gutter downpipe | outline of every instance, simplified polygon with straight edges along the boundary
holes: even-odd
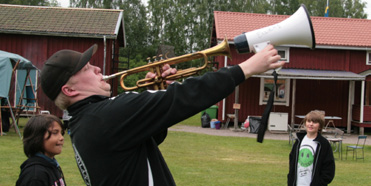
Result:
[[[293,128],[295,123],[295,119],[294,121],[295,116],[296,98],[296,79],[293,79],[292,92],[291,111],[291,125],[289,125]]]
[[[225,112],[226,98],[224,98],[222,102],[223,107],[222,112],[222,121],[226,120],[225,119]],[[224,61],[224,67],[227,67],[227,56],[225,56]]]
[[[347,124],[347,134],[350,134],[351,132],[352,113],[352,106],[354,102],[354,81],[349,81],[349,85],[348,100],[348,112],[347,119],[348,117]]]
[[[106,51],[107,53],[106,48],[106,36],[103,36],[104,48],[104,52],[103,67],[103,75],[106,75]]]
[[[364,95],[365,85],[365,81],[362,81],[361,94],[361,101],[360,108],[361,106],[360,111],[360,123],[361,123],[365,122],[363,121],[364,117],[363,119],[364,115]],[[364,127],[360,127],[360,132],[359,130],[360,135],[364,135]]]

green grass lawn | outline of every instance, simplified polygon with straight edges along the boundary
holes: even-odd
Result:
[[[257,143],[255,138],[229,137],[214,136],[182,132],[169,131],[168,136],[164,143],[159,146],[178,186],[213,186],[272,185],[286,185],[286,180],[288,169],[288,158],[291,147],[288,141],[272,140],[265,139],[263,143]],[[14,185],[18,177],[20,171],[19,167],[26,158],[23,152],[22,142],[19,137],[14,131],[14,129],[10,129],[6,136],[0,136],[0,186],[7,186]],[[330,185],[364,185],[369,183],[369,169],[371,165],[371,147],[367,146],[365,150],[365,161],[345,160],[336,160],[336,174],[334,180]],[[70,138],[66,134],[64,149],[61,155],[56,156],[64,172],[67,184],[74,186],[84,185],[77,167],[71,145]],[[200,126],[200,113],[191,118],[180,123],[183,124]],[[22,119],[20,126],[21,130],[26,120]]]

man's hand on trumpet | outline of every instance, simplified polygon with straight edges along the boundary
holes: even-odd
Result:
[[[162,68],[162,70],[161,77],[164,78],[167,76],[172,75],[177,73],[177,69],[169,67],[171,66],[167,64],[165,64]],[[152,79],[156,77],[156,73],[152,72],[149,72],[147,73],[145,78],[147,79],[148,78],[152,78]],[[148,89],[152,90],[156,90],[159,89],[152,86],[151,86],[149,87],[148,88]],[[167,80],[166,83],[166,85],[168,85],[172,83],[173,82],[175,81],[171,81]]]

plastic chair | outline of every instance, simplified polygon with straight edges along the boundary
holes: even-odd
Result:
[[[227,114],[227,118],[228,117],[225,125],[224,128],[227,129],[230,122],[232,120],[235,118],[235,114]]]
[[[356,154],[355,157],[356,155],[356,160],[359,159],[363,159],[364,162],[364,147],[367,137],[366,135],[360,135],[359,137],[358,135],[358,140],[356,145],[351,146],[347,146],[346,153],[346,158],[347,160],[347,155],[348,151],[353,151],[353,160],[354,158],[354,154]],[[362,157],[358,158],[357,149],[361,149],[362,153]]]
[[[339,154],[339,158],[342,159],[342,144],[344,133],[345,132],[338,128],[335,128],[334,131],[334,135],[333,137],[329,137],[327,138],[329,142],[333,145],[333,148],[335,148],[334,152],[338,152]]]
[[[294,130],[288,123],[289,138],[289,144],[293,144],[292,145],[294,144],[296,139],[297,139],[296,134],[295,128]]]

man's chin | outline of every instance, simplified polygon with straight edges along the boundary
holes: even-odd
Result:
[[[111,95],[111,90],[110,89],[105,91],[105,96],[110,97]]]

